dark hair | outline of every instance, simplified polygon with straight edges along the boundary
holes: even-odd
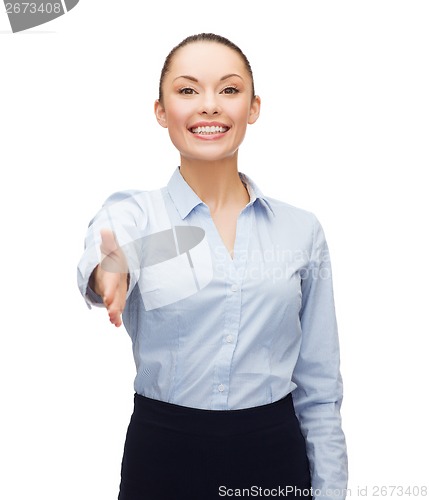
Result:
[[[247,58],[240,48],[228,39],[222,36],[211,33],[199,33],[201,34],[191,35],[186,38],[172,49],[166,58],[161,73],[159,84],[159,101],[162,102],[163,95],[162,86],[166,73],[169,71],[172,59],[176,52],[181,48],[189,44],[196,42],[215,42],[226,46],[238,53],[242,59],[251,78],[252,86],[252,96],[255,96],[254,82],[252,70],[249,62]]]

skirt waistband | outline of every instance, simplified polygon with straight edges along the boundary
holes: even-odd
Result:
[[[193,434],[212,435],[218,436],[233,435],[259,431],[279,425],[284,425],[287,421],[296,420],[295,412],[291,393],[276,402],[254,407],[232,410],[212,410],[188,407],[149,398],[135,393],[134,398],[134,410],[132,418],[136,423],[149,424],[159,428],[167,429],[179,432],[188,432]]]

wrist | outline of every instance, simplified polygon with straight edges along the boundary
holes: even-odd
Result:
[[[89,288],[91,288],[97,295],[101,296],[99,289],[99,288],[97,285],[97,281],[98,271],[99,265],[97,265],[92,272],[89,279],[88,284]]]

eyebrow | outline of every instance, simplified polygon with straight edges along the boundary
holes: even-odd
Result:
[[[198,82],[198,79],[192,76],[188,75],[183,75],[176,77],[173,81],[177,80],[175,79],[183,78],[196,82]],[[235,77],[234,76],[238,77],[243,80],[243,79],[240,75],[232,73],[230,74],[228,74],[220,78],[220,81],[223,81],[231,77]]]

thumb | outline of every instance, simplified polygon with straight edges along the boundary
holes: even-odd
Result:
[[[119,246],[114,233],[108,229],[100,229],[101,241],[100,248],[102,256],[101,266],[103,270],[113,273],[128,273],[127,263],[124,254]]]
[[[100,247],[102,252],[104,255],[108,255],[113,252],[117,250],[119,248],[116,239],[114,232],[108,229],[101,229],[100,231],[101,239],[101,243]]]

